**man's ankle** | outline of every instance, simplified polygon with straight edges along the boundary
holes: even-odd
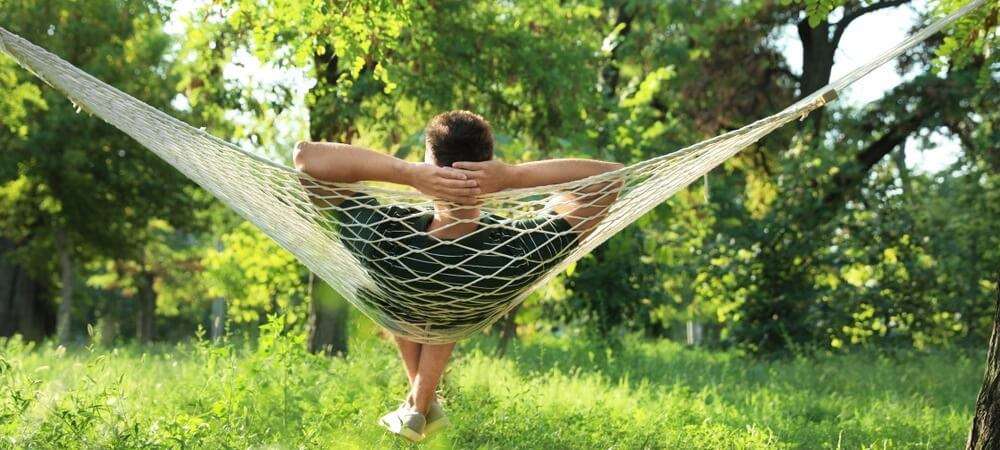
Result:
[[[415,398],[412,393],[409,393],[405,400],[405,404],[413,409],[417,409],[416,406]],[[439,396],[435,394],[435,396],[430,399],[428,403],[428,410],[432,404],[439,404]]]

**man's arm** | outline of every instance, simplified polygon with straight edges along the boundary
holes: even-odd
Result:
[[[475,204],[475,195],[480,193],[477,182],[458,170],[440,167],[425,163],[413,163],[363,148],[346,144],[302,141],[297,144],[293,154],[293,159],[296,169],[322,181],[341,183],[352,183],[362,181],[380,181],[408,185],[430,196],[460,204]],[[320,186],[308,185],[303,181],[304,185],[322,205],[337,205],[352,193],[346,189],[332,190]]]
[[[619,169],[624,166],[619,163],[581,159],[555,159],[511,165],[495,160],[480,162],[457,162],[452,165],[456,168],[466,170],[470,177],[478,182],[481,190],[486,193],[508,189],[525,188],[569,182]],[[623,185],[621,179],[595,183],[557,194],[551,199],[550,204],[555,212],[562,216],[581,237],[587,236],[605,216],[609,207],[617,198]]]

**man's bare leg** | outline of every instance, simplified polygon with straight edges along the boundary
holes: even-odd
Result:
[[[410,388],[412,394],[415,380],[418,370],[423,344],[407,340],[401,337],[393,336],[399,352],[400,358],[402,359],[406,370]],[[413,401],[412,395],[408,394],[406,401],[412,405]]]
[[[455,343],[446,344],[423,344],[420,355],[417,373],[412,384],[410,396],[417,411],[426,415],[431,401],[435,399],[436,390],[454,347]]]

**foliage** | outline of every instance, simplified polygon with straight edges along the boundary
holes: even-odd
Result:
[[[939,58],[936,63],[940,66],[962,69],[976,59],[983,58],[987,60],[980,74],[979,80],[982,88],[993,76],[986,67],[995,67],[1000,60],[1000,56],[995,50],[1000,44],[1000,28],[998,28],[998,17],[1000,17],[1000,5],[991,2],[986,3],[956,23],[953,28],[943,40],[941,45],[936,51]],[[945,0],[938,3],[935,12],[939,14],[948,13],[958,9],[968,3],[960,0]]]
[[[480,341],[461,345],[458,359],[444,378],[443,396],[454,427],[425,444],[433,448],[800,448],[957,447],[964,442],[971,405],[980,377],[980,354],[967,355],[963,352],[901,353],[894,356],[868,352],[773,361],[752,360],[733,352],[710,352],[688,349],[667,341],[654,342],[628,337],[623,347],[612,350],[599,341],[541,336],[515,345],[508,360],[484,356]],[[262,328],[257,347],[199,342],[181,346],[127,347],[111,351],[84,349],[71,351],[46,345],[36,348],[13,339],[0,344],[0,446],[40,448],[139,447],[182,447],[197,448],[290,446],[356,448],[403,448],[404,444],[375,425],[378,415],[394,407],[404,394],[405,379],[389,343],[367,336],[351,342],[352,353],[342,359],[328,359],[304,352],[303,336],[274,319]]]
[[[32,109],[44,109],[46,105],[42,97],[40,89],[34,84],[30,82],[30,76],[17,69],[17,65],[10,59],[6,57],[0,57],[0,88],[6,93],[0,101],[0,124],[8,131],[0,136],[6,140],[24,139],[29,133],[29,124],[25,120]],[[5,145],[13,145],[13,142],[5,142]]]
[[[32,109],[21,121],[35,127],[2,154],[5,167],[16,167],[18,172],[5,174],[6,207],[3,218],[12,220],[3,227],[8,238],[21,239],[31,234],[30,224],[39,223],[54,228],[67,228],[82,246],[103,255],[128,255],[142,240],[131,239],[134,230],[143,228],[151,216],[184,218],[184,209],[172,207],[187,202],[182,187],[186,182],[174,171],[119,132],[96,120],[82,118],[62,95],[46,87],[43,91],[45,109]],[[7,4],[0,11],[0,21],[13,26],[11,30],[57,53],[70,54],[70,62],[128,92],[142,92],[142,98],[164,109],[173,94],[158,75],[163,55],[171,41],[159,30],[165,12],[151,4],[134,2],[88,2],[83,10],[76,2],[44,2],[44,7],[34,2]],[[136,67],[146,67],[147,77],[136,76]],[[18,91],[36,92],[39,87],[25,87]],[[30,79],[34,86],[44,85],[39,79]],[[6,127],[17,130],[22,127],[10,122]],[[33,24],[22,31],[16,24]],[[9,217],[27,208],[23,216]],[[39,235],[35,240],[42,246],[44,241]]]
[[[304,318],[300,300],[305,296],[307,287],[303,282],[306,277],[305,268],[289,253],[284,251],[251,224],[244,222],[221,237],[219,248],[207,252],[202,259],[205,282],[208,287],[208,296],[227,299],[229,318],[236,323],[250,322],[258,323],[266,313],[284,312],[286,318],[293,323]]]
[[[45,284],[56,284],[57,264],[72,271],[71,276],[58,282],[65,286],[67,310],[78,324],[94,311],[107,312],[102,298],[88,296],[69,285],[86,276],[83,267],[130,261],[141,270],[122,273],[145,276],[149,264],[144,258],[148,246],[155,246],[156,235],[148,233],[152,222],[163,221],[173,226],[190,227],[193,216],[190,206],[199,207],[188,194],[191,182],[122,133],[96,119],[83,116],[61,94],[20,70],[14,79],[8,75],[12,62],[4,56],[0,65],[4,84],[18,83],[13,95],[2,102],[12,115],[5,117],[0,139],[5,145],[0,157],[0,239],[13,243],[14,250],[5,256]],[[138,1],[45,1],[3,2],[0,8],[0,23],[26,38],[66,58],[75,65],[129,93],[139,96],[156,107],[169,110],[169,102],[174,96],[170,78],[165,76],[165,57],[173,42],[161,29],[170,11],[158,3]],[[73,305],[72,298],[95,304]]]
[[[264,62],[311,71],[316,81],[307,100],[313,130],[328,139],[360,140],[406,156],[419,148],[419,118],[447,108],[472,108],[493,119],[501,134],[501,155],[513,161],[561,155],[611,158],[627,162],[648,158],[753,120],[792,102],[796,82],[770,39],[774,28],[797,17],[759,2],[724,8],[676,3],[609,3],[603,13],[584,5],[551,5],[440,3],[377,4],[334,17],[317,4],[285,2],[265,5],[239,3],[198,13],[209,19],[220,11],[233,11],[226,21],[207,26],[216,41],[246,47]],[[821,230],[834,230],[844,223],[839,217],[856,218],[870,240],[858,241],[849,233],[832,251],[819,245],[826,237],[805,232],[811,225],[802,220],[825,191],[804,187],[810,183],[832,183],[851,161],[845,152],[824,152],[812,143],[793,140],[787,129],[732,162],[709,182],[675,198],[577,264],[574,271],[557,279],[564,289],[548,289],[528,303],[542,305],[542,313],[527,312],[526,326],[571,324],[606,334],[619,327],[643,330],[650,335],[672,335],[678,323],[690,320],[720,324],[721,341],[763,350],[805,341],[836,345],[903,341],[920,346],[974,334],[983,328],[975,324],[955,325],[955,318],[978,311],[977,302],[949,295],[951,307],[943,309],[926,277],[914,277],[924,284],[909,285],[901,271],[888,272],[880,291],[847,282],[900,243],[876,237],[898,235],[899,222],[873,221],[871,213],[832,214]],[[863,118],[846,111],[835,127],[859,146],[864,144]],[[910,212],[917,206],[893,206],[893,197],[864,194],[871,210]],[[843,5],[806,2],[807,12],[813,22]],[[903,259],[917,261],[933,257],[911,243]],[[793,241],[775,246],[772,239],[785,227]],[[929,308],[938,319],[914,322],[900,317],[925,317]],[[870,302],[877,300],[880,319],[873,321]],[[731,71],[731,60],[743,61],[743,71]],[[711,202],[703,200],[710,186]],[[879,182],[893,183],[891,174]]]
[[[352,141],[411,159],[420,158],[423,125],[429,117],[445,109],[470,108],[492,120],[502,158],[513,161],[565,156],[611,159],[629,163],[660,155],[738,127],[783,108],[830,75],[837,42],[824,52],[812,38],[853,32],[846,19],[902,2],[822,0],[687,2],[578,1],[486,2],[408,0],[336,3],[315,0],[264,2],[226,0],[200,3],[174,18],[177,36],[161,31],[170,9],[157,2],[91,2],[73,16],[71,2],[0,3],[3,23],[54,23],[51,37],[44,28],[15,29],[113,84],[196,125],[272,159],[287,161],[290,145],[301,138]],[[997,186],[996,5],[990,4],[898,60],[906,81],[867,108],[829,105],[803,124],[778,130],[639,220],[530,298],[518,320],[524,330],[584,331],[607,336],[630,330],[657,337],[676,337],[688,321],[707,325],[712,342],[764,352],[814,345],[838,347],[879,344],[925,347],[977,341],[986,329],[988,294],[996,268]],[[306,272],[272,243],[114,130],[76,115],[65,101],[0,57],[0,107],[1,145],[0,220],[5,238],[18,241],[17,260],[49,278],[54,271],[53,231],[67,227],[82,262],[79,276],[110,296],[132,297],[139,276],[152,274],[163,323],[204,323],[210,298],[225,297],[234,326],[245,326],[279,310],[300,324]],[[961,143],[957,165],[936,175],[910,171],[900,153],[934,148],[933,133]],[[941,2],[920,11],[929,20],[960,7],[958,0]],[[802,67],[792,67],[781,46],[802,45]],[[781,28],[796,28],[800,42],[781,42]],[[96,305],[88,305],[77,321],[91,321]],[[64,146],[64,135],[81,137]]]

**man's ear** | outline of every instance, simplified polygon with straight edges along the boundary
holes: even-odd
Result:
[[[437,165],[437,158],[434,157],[434,150],[431,149],[431,143],[424,139],[424,162],[428,164],[432,164]]]

